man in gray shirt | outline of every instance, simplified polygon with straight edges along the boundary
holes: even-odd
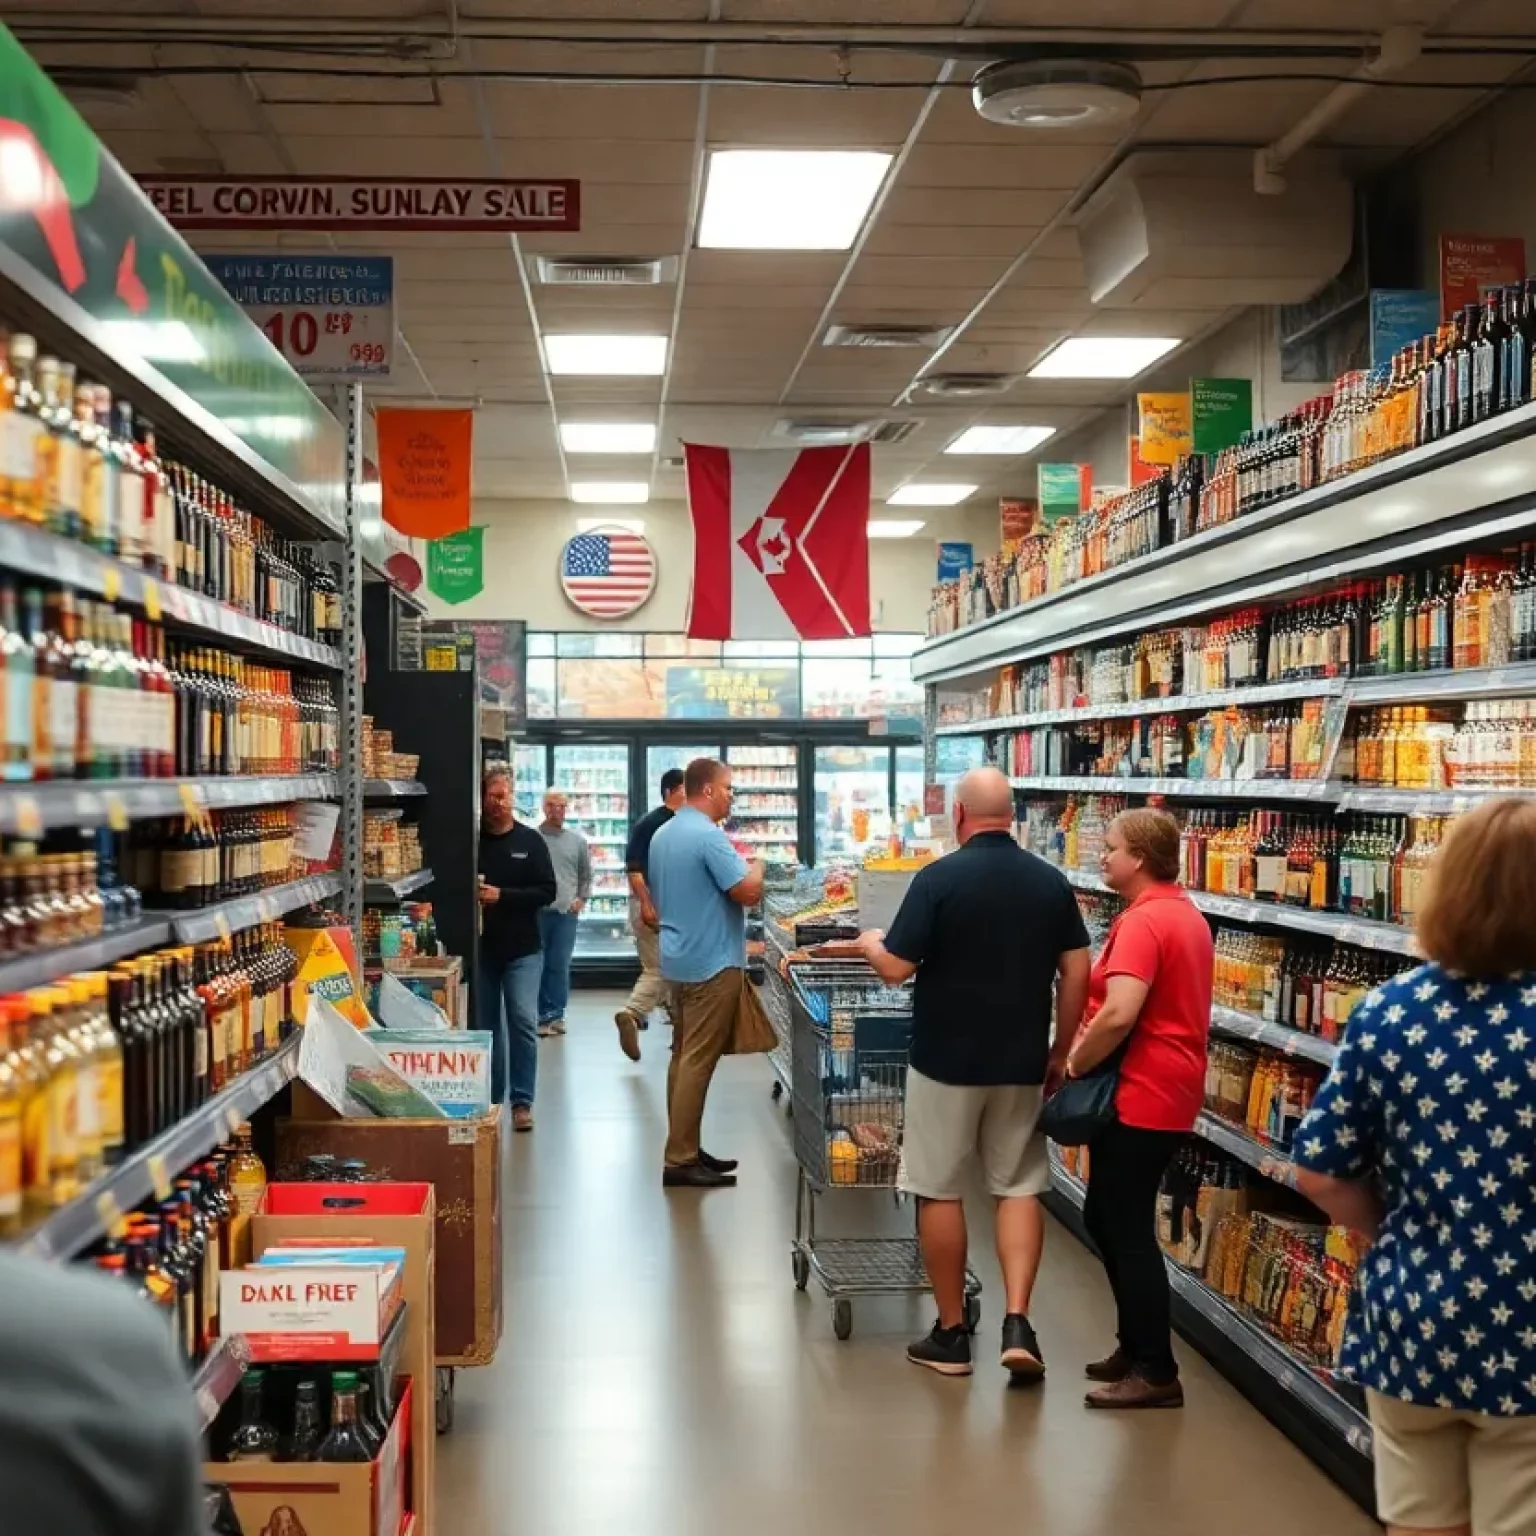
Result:
[[[539,829],[549,849],[557,884],[555,900],[538,914],[544,959],[539,991],[538,1032],[543,1037],[566,1032],[565,1013],[568,1001],[571,963],[581,913],[592,891],[591,851],[584,836],[566,825],[567,796],[553,787],[546,791],[543,804],[544,818]]]
[[[202,1536],[199,1445],[192,1391],[163,1321],[131,1289],[97,1276],[0,1250],[0,1508],[5,1531],[74,1536]]]

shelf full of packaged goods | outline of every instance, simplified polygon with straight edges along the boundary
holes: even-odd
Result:
[[[1274,1182],[1295,1188],[1295,1165],[1286,1153],[1259,1140],[1244,1129],[1208,1113],[1201,1113],[1195,1124],[1195,1134]]]
[[[424,796],[428,792],[425,785],[416,780],[365,779],[363,786],[365,800],[377,801]]]
[[[1173,1323],[1290,1438],[1323,1467],[1365,1508],[1374,1508],[1371,1460],[1373,1438],[1367,1417],[1320,1376],[1193,1273],[1165,1257],[1171,1292]],[[1047,1203],[1053,1214],[1081,1240],[1092,1246],[1081,1217],[1086,1187],[1053,1160]]]
[[[126,957],[168,944],[172,934],[171,920],[165,916],[149,916],[120,926],[87,940],[22,954],[0,961],[0,993],[12,993],[43,985],[60,977],[83,971],[103,969]]]
[[[1208,915],[1239,923],[1285,928],[1312,933],[1364,948],[1411,956],[1417,954],[1412,930],[1396,924],[1347,916],[1337,913],[1192,890],[1185,891],[1192,903]],[[1092,872],[1062,867],[1062,873],[1075,888],[1107,893],[1108,887]]]
[[[292,633],[174,583],[153,578],[138,566],[103,555],[84,545],[20,521],[0,521],[0,567],[112,602],[123,601],[144,611],[149,618],[220,639],[251,652],[334,671],[342,669],[339,651]]]
[[[134,1152],[17,1241],[22,1250],[42,1259],[70,1259],[94,1242],[115,1233],[124,1213],[169,1189],[169,1179],[234,1135],[235,1130],[297,1076],[301,1036],[297,1032],[270,1057],[253,1067],[182,1120]]]
[[[124,827],[129,821],[198,814],[205,810],[259,806],[335,798],[338,793],[338,777],[330,772],[289,776],[78,781],[65,780],[0,785],[0,835],[31,837],[58,828]]]
[[[1339,695],[1347,688],[1341,679],[1320,679],[1286,682],[1151,699],[1038,710],[1012,715],[941,724],[934,731],[939,736],[963,736],[1049,725],[1194,712]]]
[[[198,1413],[200,1432],[207,1434],[223,1405],[233,1394],[251,1361],[251,1353],[244,1335],[221,1336],[196,1371],[192,1385]]]
[[[1332,1063],[1338,1048],[1336,1043],[1311,1034],[1284,1026],[1245,1012],[1217,1004],[1212,1007],[1211,1028],[1223,1037],[1252,1043],[1328,1066]]]
[[[327,873],[273,887],[258,894],[237,898],[183,913],[155,914],[169,918],[174,939],[183,944],[207,943],[264,923],[273,922],[285,914],[323,901],[342,892],[343,881],[340,875]]]
[[[163,331],[178,330],[197,356],[167,356],[167,366],[211,367],[195,332],[225,341],[226,318],[209,313],[190,329],[180,321],[105,319],[95,317],[8,243],[0,243],[0,306],[11,329],[37,335],[42,351],[66,358],[78,367],[80,375],[106,385],[114,396],[131,400],[139,417],[156,423],[162,449],[169,444],[199,461],[199,467],[254,510],[281,523],[285,532],[302,539],[344,539],[339,483],[334,488],[336,505],[324,505],[312,492],[323,487],[299,483],[279,470],[138,351],[164,345]],[[335,458],[338,477],[343,453],[341,428],[317,401],[305,398],[303,384],[269,348],[271,380],[286,393],[269,397],[268,409],[277,412],[291,443],[294,427],[311,454],[306,469]],[[242,336],[219,363],[233,374],[255,365]],[[171,236],[176,252],[169,249],[159,257],[175,268],[175,254],[184,248]],[[195,307],[205,302],[192,290],[186,302]]]
[[[1166,798],[1221,799],[1282,799],[1332,805],[1342,792],[1337,784],[1327,780],[1146,778],[1087,775],[1033,776],[1012,777],[1009,782],[1017,790],[1040,792],[1078,792],[1158,796]]]
[[[1175,623],[1218,607],[1230,608],[1375,570],[1396,569],[1445,547],[1463,548],[1472,540],[1505,536],[1536,525],[1536,504],[1523,490],[1536,482],[1536,404],[1531,404],[1270,505],[961,629],[929,639],[911,658],[914,680],[934,685],[1114,634]]]
[[[401,900],[432,883],[435,877],[431,868],[425,868],[406,875],[391,879],[369,878],[365,881],[364,894],[364,905],[387,905]]]

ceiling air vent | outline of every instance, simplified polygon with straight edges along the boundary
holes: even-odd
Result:
[[[916,386],[925,393],[944,398],[971,398],[1005,393],[1015,382],[1015,375],[999,373],[943,373],[925,376]]]
[[[804,446],[833,446],[864,442],[891,444],[902,442],[923,424],[919,419],[885,419],[863,420],[821,418],[782,418],[775,423],[773,436],[791,440]]]
[[[677,257],[647,259],[598,257],[585,259],[536,256],[532,262],[535,280],[542,285],[577,286],[654,286],[675,282],[678,264]]]
[[[900,324],[869,326],[835,324],[829,326],[823,337],[823,345],[831,347],[894,348],[914,348],[935,349],[947,339],[954,327]]]
[[[913,418],[881,420],[875,427],[869,438],[871,442],[879,444],[894,444],[903,442],[921,427],[923,421]]]

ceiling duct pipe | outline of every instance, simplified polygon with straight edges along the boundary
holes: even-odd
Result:
[[[1400,74],[1419,60],[1423,51],[1423,29],[1406,25],[1389,28],[1380,39],[1374,56],[1355,72],[1355,79],[1337,85],[1284,135],[1254,153],[1254,188],[1260,195],[1277,196],[1287,191],[1283,168],[1373,88],[1374,82]]]

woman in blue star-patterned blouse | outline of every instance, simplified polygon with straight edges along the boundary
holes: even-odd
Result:
[[[1390,1532],[1440,1536],[1506,1536],[1536,1532],[1536,800],[1506,799],[1485,804],[1453,825],[1433,867],[1418,924],[1419,946],[1430,962],[1374,990],[1354,1012],[1332,1069],[1295,1140],[1299,1189],[1335,1219],[1372,1239],[1350,1309],[1340,1368],[1366,1389],[1374,1434],[1378,1509]]]

